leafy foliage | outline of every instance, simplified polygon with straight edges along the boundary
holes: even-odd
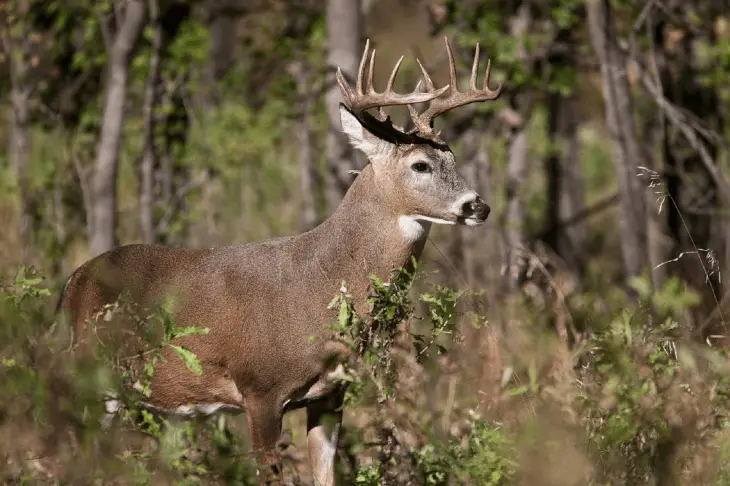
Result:
[[[0,460],[7,465],[0,476],[1,482],[35,481],[49,475],[63,482],[94,481],[120,481],[138,484],[197,484],[219,481],[253,484],[254,471],[252,462],[240,457],[244,446],[223,420],[206,420],[177,424],[140,406],[140,401],[150,394],[149,384],[164,347],[172,348],[193,372],[201,373],[197,358],[188,350],[171,342],[176,338],[204,333],[208,330],[194,327],[177,328],[166,310],[141,318],[133,305],[120,301],[101,310],[93,322],[95,339],[89,349],[82,347],[72,353],[56,350],[44,324],[47,320],[44,308],[50,292],[41,286],[42,278],[31,268],[21,268],[13,282],[0,292],[0,327],[3,331],[3,345],[0,349],[0,435],[13,438],[0,449]],[[126,322],[138,329],[141,340],[149,343],[148,348],[137,356],[144,357],[136,367],[124,356],[129,344],[115,342],[113,331]],[[113,428],[105,416],[103,397],[118,399],[124,406]]]

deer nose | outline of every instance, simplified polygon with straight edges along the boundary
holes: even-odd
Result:
[[[491,210],[491,208],[477,195],[476,198],[470,201],[465,202],[462,206],[462,211],[463,217],[470,218],[477,218],[483,221],[486,220]]]

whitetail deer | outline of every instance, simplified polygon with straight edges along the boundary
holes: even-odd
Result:
[[[397,94],[392,89],[402,58],[396,64],[382,94],[372,89],[375,54],[366,43],[353,91],[339,69],[336,76],[342,91],[341,125],[353,145],[365,153],[370,162],[361,172],[334,213],[318,227],[300,235],[235,246],[197,250],[145,245],[120,246],[85,263],[68,278],[58,307],[70,312],[76,342],[90,317],[103,305],[114,302],[122,291],[129,291],[135,300],[146,306],[158,305],[171,291],[178,297],[173,313],[177,325],[209,328],[209,334],[180,338],[178,343],[196,354],[204,370],[200,377],[190,372],[181,360],[172,355],[158,365],[151,383],[150,407],[177,413],[211,413],[223,409],[245,411],[254,448],[260,453],[261,462],[279,468],[276,452],[284,411],[302,407],[307,409],[308,446],[312,472],[317,484],[334,485],[334,464],[341,418],[340,406],[344,389],[336,377],[347,352],[330,338],[326,326],[334,317],[327,306],[345,280],[356,310],[365,313],[370,274],[384,277],[421,254],[431,223],[481,225],[491,209],[455,170],[454,154],[433,129],[433,119],[447,110],[470,103],[497,99],[502,85],[491,91],[488,86],[490,68],[488,63],[482,90],[476,87],[480,48],[476,47],[469,92],[458,92],[454,57],[446,40],[451,84],[437,89],[419,61],[427,91],[421,92],[421,81],[411,94]],[[393,125],[381,107],[406,104],[416,127],[408,132]],[[411,105],[430,101],[430,107],[420,115]],[[378,107],[378,118],[366,111]]]

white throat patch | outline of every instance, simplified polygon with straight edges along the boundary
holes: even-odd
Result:
[[[424,238],[427,234],[430,228],[431,223],[427,221],[423,221],[419,218],[414,216],[400,216],[398,220],[399,227],[404,238],[408,244],[412,244]]]

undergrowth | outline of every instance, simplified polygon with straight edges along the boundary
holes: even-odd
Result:
[[[348,364],[344,378],[348,384],[339,476],[343,484],[369,485],[648,484],[730,484],[728,420],[729,379],[726,351],[693,341],[681,321],[682,312],[698,302],[697,296],[675,279],[657,293],[640,278],[631,283],[639,299],[605,313],[589,313],[590,293],[565,303],[593,332],[569,345],[567,367],[559,366],[558,358],[540,359],[528,349],[540,349],[550,331],[522,325],[504,329],[501,337],[504,368],[490,406],[474,380],[473,346],[495,324],[464,309],[465,293],[437,285],[414,295],[414,282],[422,276],[417,271],[399,270],[388,283],[373,277],[368,315],[357,315],[344,285],[330,305],[336,317],[331,330],[359,357]],[[208,332],[198,328],[178,328],[164,308],[148,316],[122,298],[96,315],[94,336],[87,345],[69,352],[49,337],[51,294],[32,270],[23,268],[0,293],[0,468],[0,483],[76,484],[255,484],[254,466],[248,445],[232,419],[218,417],[176,422],[138,406],[149,393],[148,383],[163,349],[168,348],[195,373],[201,372],[196,356],[175,344],[176,337]],[[109,422],[101,395],[112,396],[123,404],[123,411]],[[294,472],[295,464],[286,477],[291,484],[303,484],[308,477]],[[118,334],[131,326],[136,340],[118,340]],[[529,352],[516,353],[510,339]],[[523,323],[529,320],[529,306],[524,308]]]

